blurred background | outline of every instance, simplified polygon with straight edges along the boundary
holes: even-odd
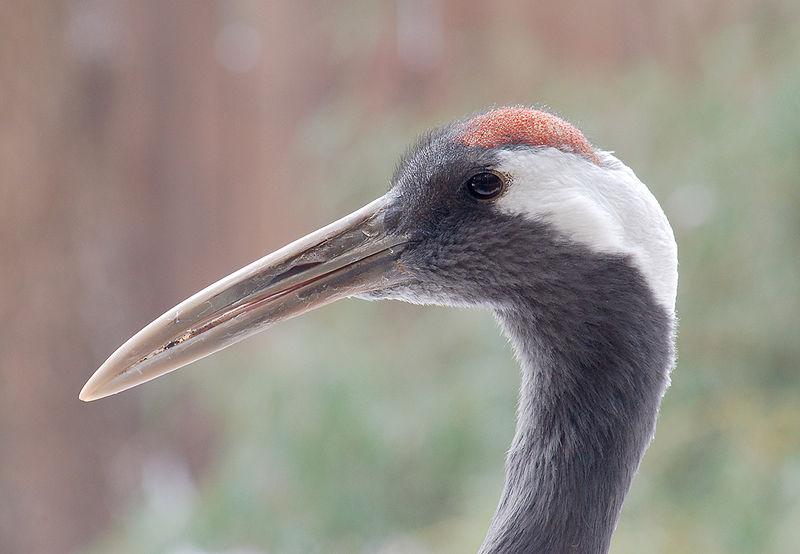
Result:
[[[318,1],[35,0],[4,3],[0,30],[0,553],[463,553],[477,550],[500,494],[504,455],[513,434],[518,369],[490,314],[384,303],[341,302],[289,323],[163,379],[91,405],[76,400],[82,383],[119,344],[165,309],[241,265],[368,202],[386,189],[398,154],[420,131],[491,104],[544,104],[576,123],[594,143],[618,153],[656,193],[676,229],[681,258],[679,363],[662,409],[658,432],[626,504],[611,550],[620,553],[791,553],[800,542],[800,5],[796,0],[605,0],[591,3],[459,0]]]

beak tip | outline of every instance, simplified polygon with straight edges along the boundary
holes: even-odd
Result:
[[[104,392],[104,387],[102,382],[98,382],[98,375],[101,371],[97,370],[83,386],[78,396],[79,400],[86,402],[94,401],[109,395],[109,392]]]
[[[78,396],[79,400],[86,402],[90,402],[99,398],[94,392],[88,381],[81,390]]]

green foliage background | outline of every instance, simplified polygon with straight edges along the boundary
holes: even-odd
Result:
[[[536,56],[535,40],[510,21],[496,47],[478,68],[467,62],[451,69],[457,92],[445,108],[421,118],[402,105],[365,122],[360,105],[345,94],[330,99],[318,113],[309,113],[296,147],[309,152],[320,172],[302,184],[318,225],[356,208],[381,192],[404,145],[423,129],[490,104],[538,102],[552,107],[580,125],[593,142],[618,153],[655,192],[673,222],[680,248],[679,361],[662,409],[657,436],[634,483],[613,543],[613,553],[792,553],[800,542],[800,187],[800,31],[797,7],[788,1],[776,10],[725,27],[704,40],[690,69],[643,59],[618,72],[585,71],[537,59],[538,75],[519,71],[521,56]],[[92,551],[97,552],[470,552],[479,546],[501,489],[503,456],[513,433],[518,370],[489,313],[346,301],[291,322],[161,382],[147,397],[147,426],[167,425],[169,402],[189,393],[210,409],[210,424],[217,432],[213,461],[201,482],[190,481],[163,459],[137,500]],[[355,27],[344,13],[330,25],[339,31],[344,54],[370,48],[375,39],[368,21]],[[497,85],[514,77],[509,90]]]

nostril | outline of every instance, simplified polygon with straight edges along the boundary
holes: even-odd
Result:
[[[314,261],[312,262],[308,262],[296,264],[283,272],[275,275],[268,281],[267,285],[270,285],[281,280],[287,279],[293,276],[297,275],[315,267],[323,263],[322,261]]]

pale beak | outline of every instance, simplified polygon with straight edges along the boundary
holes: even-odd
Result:
[[[284,247],[220,280],[179,304],[145,327],[116,350],[91,377],[80,392],[80,400],[91,401],[120,392],[170,372],[222,349],[282,321],[345,297],[381,290],[398,282],[403,276],[397,260],[408,238],[387,231],[385,220],[388,198],[382,197],[357,211]]]

